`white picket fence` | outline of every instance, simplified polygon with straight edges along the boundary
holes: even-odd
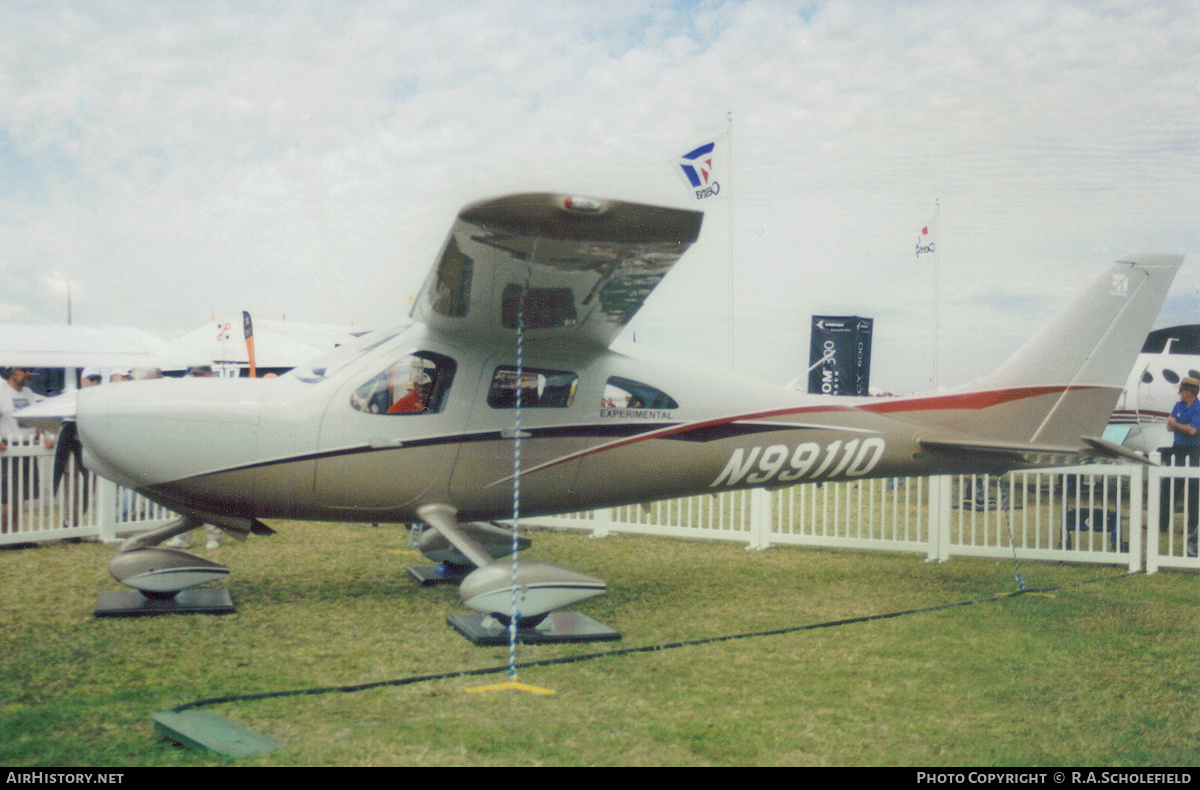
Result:
[[[1146,532],[1146,525],[1159,525],[1160,489],[1170,480],[1200,480],[1200,468],[1095,464],[993,476],[969,475],[866,480],[846,483],[807,484],[778,490],[755,489],[523,520],[530,526],[587,530],[599,538],[616,532],[740,541],[755,549],[785,544],[924,553],[929,561],[948,561],[953,555],[1112,564],[1152,573],[1166,567],[1199,570],[1195,504],[1170,487],[1169,518],[1160,531]]]
[[[122,536],[159,526],[176,517],[173,513],[129,490],[91,474],[79,474],[72,460],[63,476],[57,495],[53,493],[53,451],[38,444],[9,439],[7,450],[0,454],[0,464],[3,468],[4,500],[8,503],[0,517],[0,546],[53,540],[88,538],[111,542]]]
[[[880,479],[728,492],[524,520],[523,525],[587,530],[599,538],[615,532],[739,541],[756,550],[786,544],[923,553],[929,561],[945,561],[955,556],[1010,558],[1112,564],[1153,573],[1160,568],[1200,569],[1197,551],[1196,503],[1184,495],[1183,480],[1200,487],[1200,468],[1094,464],[1083,466],[1013,473],[999,477],[975,475]],[[57,495],[52,493],[53,449],[12,443],[0,459],[5,468],[7,519],[0,519],[0,545],[88,537],[106,541],[166,523],[174,514],[127,489],[69,467]],[[1160,523],[1160,508],[1172,516]]]

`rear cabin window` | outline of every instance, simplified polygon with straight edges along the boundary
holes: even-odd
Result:
[[[610,377],[607,382],[600,407],[610,409],[674,409],[679,407],[674,399],[658,389],[636,381],[618,377]]]
[[[520,382],[521,408],[568,408],[573,402],[577,386],[578,378],[574,372],[565,371],[523,368]],[[508,366],[500,366],[495,370],[487,398],[488,405],[493,408],[515,408],[518,388],[517,368]]]
[[[351,396],[351,405],[358,410],[374,414],[401,415],[423,414],[440,412],[444,407],[448,391],[456,369],[456,363],[448,357],[431,352],[419,352],[404,357],[390,365],[354,391]]]

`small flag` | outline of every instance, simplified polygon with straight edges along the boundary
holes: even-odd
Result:
[[[715,140],[697,147],[686,153],[676,161],[677,170],[683,178],[685,184],[698,200],[715,197],[721,193],[721,185],[716,172],[718,163],[717,144]]]
[[[930,225],[926,225],[921,228],[916,244],[916,253],[917,259],[922,254],[935,252],[935,243],[930,234]]]

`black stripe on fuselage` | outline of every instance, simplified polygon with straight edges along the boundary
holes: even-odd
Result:
[[[301,454],[283,458],[240,465],[193,476],[204,477],[224,473],[368,453],[442,445],[498,441],[512,441],[499,430],[449,435],[402,441],[394,446],[373,447],[368,444],[332,450]],[[556,438],[593,438],[609,440],[633,437],[679,426],[684,423],[664,422],[660,423],[635,423],[556,426],[540,428],[523,428],[522,433],[533,439]],[[693,442],[706,442],[766,432],[803,429],[810,426],[777,424],[731,423],[703,424],[691,429],[686,428],[663,438]]]

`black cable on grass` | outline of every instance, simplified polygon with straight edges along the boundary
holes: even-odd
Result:
[[[618,649],[521,663],[519,668],[528,668],[576,663],[602,658],[662,651],[671,649],[757,637],[777,636],[792,633],[895,618],[908,615],[928,613],[978,604],[990,603],[1034,593],[1047,593],[1089,584],[1126,578],[1144,573],[1134,571],[1114,576],[1101,577],[1044,588],[1025,588],[988,597],[892,612],[761,631],[710,637],[644,646]],[[390,680],[351,685],[313,688],[207,698],[176,706],[170,710],[175,713],[216,704],[293,696],[314,695],[339,692],[348,693],[392,686],[405,686],[424,682],[503,673],[509,671],[509,664],[498,666],[413,676]]]

